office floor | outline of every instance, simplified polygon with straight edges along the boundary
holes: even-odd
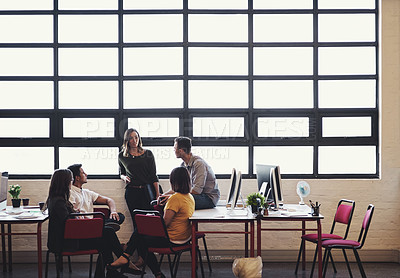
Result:
[[[308,265],[308,271],[299,271],[298,275],[294,275],[295,263],[263,263],[263,273],[262,277],[271,277],[276,278],[291,277],[304,278],[309,277],[309,269],[310,265]],[[392,263],[367,263],[363,264],[367,277],[372,278],[385,277],[383,278],[400,277],[400,264]],[[9,273],[0,272],[0,277],[9,278],[33,278],[37,277],[37,271],[36,264],[14,264],[13,272]],[[212,263],[213,271],[211,274],[205,268],[205,278],[230,278],[234,277],[231,263]],[[67,267],[64,271],[63,278],[75,278],[88,277],[88,263],[73,263],[73,272],[69,273]],[[330,267],[326,276],[327,277],[344,278],[349,276],[345,263],[337,263],[338,273],[335,275]],[[182,263],[179,268],[178,275],[179,278],[185,278],[190,277],[190,264],[186,263]],[[361,277],[356,264],[351,264],[353,273],[353,277]],[[55,277],[55,269],[53,263],[49,267],[49,277],[51,278]],[[165,263],[162,268],[167,277],[170,277],[167,267]],[[145,278],[150,278],[155,276],[146,273]],[[127,277],[141,277],[128,274]],[[200,272],[198,277],[201,277]]]

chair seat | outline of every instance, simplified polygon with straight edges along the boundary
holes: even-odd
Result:
[[[162,254],[174,254],[174,252],[180,252],[190,250],[192,246],[190,245],[192,244],[187,244],[180,246],[172,247],[172,251],[170,247],[163,248],[153,247],[149,247],[148,250],[150,252]]]
[[[93,249],[89,250],[85,250],[69,252],[62,252],[62,256],[69,256],[84,255],[97,254],[99,253],[97,249]]]
[[[356,248],[361,246],[361,243],[357,241],[349,240],[340,240],[332,239],[330,240],[326,240],[322,242],[322,246],[325,247],[335,247],[333,246],[342,247],[347,247],[352,248],[356,247]]]
[[[306,234],[302,236],[302,239],[305,240],[312,242],[317,242],[318,240],[318,234]],[[332,234],[321,234],[321,238],[322,240],[331,239],[338,239],[340,240],[344,238],[338,235]]]

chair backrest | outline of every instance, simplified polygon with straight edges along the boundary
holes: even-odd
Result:
[[[357,241],[361,243],[359,247],[360,248],[364,245],[369,228],[372,218],[374,210],[374,205],[370,204],[369,204],[363,220],[361,230]]]
[[[137,232],[139,235],[147,237],[155,237],[163,239],[167,242],[169,242],[169,238],[166,226],[163,218],[158,211],[154,210],[139,210],[137,209],[133,211]]]
[[[65,224],[64,235],[64,239],[87,239],[98,238],[102,237],[103,230],[104,224],[104,214],[98,212],[96,213],[86,213],[82,214],[76,213],[70,214],[70,217],[84,216],[89,215],[93,215],[94,218],[77,218],[67,219]]]
[[[94,207],[94,212],[100,212],[104,214],[104,216],[106,219],[110,217],[110,212],[109,208],[105,207]]]
[[[338,204],[333,223],[332,222],[331,232],[329,233],[333,234],[334,232],[335,227],[336,223],[347,225],[344,237],[342,238],[346,239],[348,235],[352,218],[355,208],[355,202],[352,200],[341,199]]]

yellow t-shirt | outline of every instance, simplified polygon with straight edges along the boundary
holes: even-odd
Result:
[[[170,224],[167,228],[168,233],[171,241],[177,244],[182,244],[187,242],[191,237],[191,225],[189,219],[194,213],[195,206],[195,202],[193,197],[190,193],[186,194],[176,193],[169,197],[164,210],[171,210],[175,212],[175,214]]]

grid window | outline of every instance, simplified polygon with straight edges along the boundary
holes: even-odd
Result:
[[[203,157],[213,168],[219,178],[229,178],[233,166],[244,174],[244,178],[255,178],[255,164],[279,164],[284,178],[379,178],[380,83],[379,39],[380,35],[379,10],[380,0],[160,0],[133,1],[129,0],[15,0],[0,2],[0,26],[10,26],[0,29],[0,144],[0,155],[8,157],[12,151],[27,158],[28,164],[12,163],[0,166],[10,173],[10,178],[49,178],[53,170],[78,162],[84,163],[87,171],[97,178],[118,178],[118,154],[126,128],[136,128],[143,138],[144,147],[154,151],[159,176],[165,179],[173,167],[180,164],[173,151],[173,137],[186,136],[193,138],[193,152]],[[37,156],[47,160],[37,164]]]

